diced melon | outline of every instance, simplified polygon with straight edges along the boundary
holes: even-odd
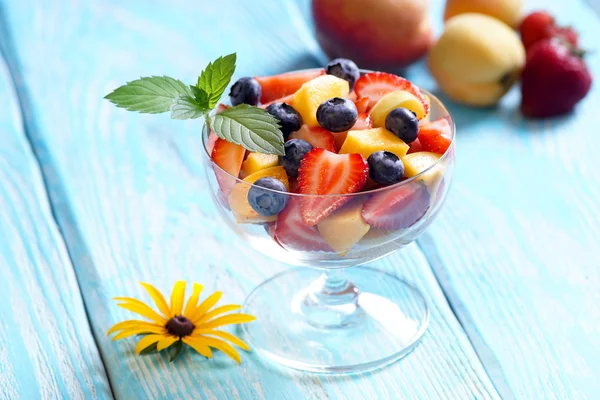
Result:
[[[289,192],[289,183],[287,175],[283,167],[277,166],[260,170],[250,175],[244,179],[244,183],[237,183],[227,198],[233,214],[238,223],[256,223],[269,222],[277,220],[277,215],[273,216],[263,216],[257,213],[250,205],[247,198],[252,183],[263,177],[273,177],[283,182]]]
[[[391,152],[395,154],[399,157],[403,157],[407,153],[409,146],[403,141],[395,135],[384,128],[377,128],[353,131],[349,131],[345,141],[338,153],[345,154],[360,153],[366,160],[372,153],[383,150]]]
[[[279,164],[279,160],[277,155],[270,154],[266,154],[255,152],[251,152],[246,158],[242,165],[241,172],[242,177],[246,177],[258,171],[268,168],[277,166]]]
[[[322,103],[331,98],[337,97],[346,98],[349,94],[349,85],[347,81],[336,77],[332,75],[322,75],[303,84],[302,86],[294,95],[291,102],[291,106],[302,115],[303,123],[309,126],[314,127],[319,125],[316,116],[317,109]]]
[[[352,202],[337,210],[316,225],[321,235],[334,251],[341,256],[345,255],[355,244],[359,242],[364,235],[369,231],[370,227],[364,220],[361,213],[363,205],[362,202]]]
[[[399,91],[390,92],[382,97],[373,107],[370,112],[370,114],[374,127],[385,127],[385,120],[389,112],[393,109],[401,107],[406,108],[415,113],[415,114],[419,120],[425,117],[425,111],[423,105],[420,100],[408,91],[399,90]]]

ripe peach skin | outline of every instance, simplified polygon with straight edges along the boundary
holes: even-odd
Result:
[[[447,0],[445,9],[444,20],[447,20],[453,16],[465,13],[478,13],[485,14],[500,20],[511,27],[515,27],[519,22],[521,18],[521,11],[524,0]]]
[[[423,57],[433,44],[433,34],[429,15],[428,0],[312,0],[312,12],[318,41],[325,52],[330,58],[343,57],[353,59],[361,68],[380,69],[404,67]]]

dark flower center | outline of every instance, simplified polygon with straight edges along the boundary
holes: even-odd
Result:
[[[190,320],[183,316],[179,315],[172,318],[166,323],[166,328],[170,334],[181,337],[188,336],[193,332],[194,326]]]

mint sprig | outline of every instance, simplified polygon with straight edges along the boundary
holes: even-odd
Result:
[[[251,151],[271,154],[284,155],[284,139],[277,119],[261,108],[244,104],[232,107],[218,114],[210,116],[211,112],[218,103],[230,82],[235,70],[236,53],[219,58],[210,64],[201,72],[196,85],[187,86],[179,80],[165,76],[144,77],[121,86],[105,97],[118,107],[142,113],[157,113],[170,112],[173,119],[193,119],[204,116],[206,122],[215,134],[227,141],[238,144]]]
[[[104,97],[119,107],[132,111],[137,111],[141,113],[160,113],[169,111],[174,99],[181,95],[192,95],[191,89],[180,81],[166,76],[150,76],[131,81]]]

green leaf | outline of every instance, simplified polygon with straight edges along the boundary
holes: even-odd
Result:
[[[212,63],[209,63],[208,65],[198,78],[197,87],[204,90],[208,95],[209,99],[208,106],[211,109],[215,107],[229,83],[235,70],[236,57],[236,53],[234,53],[223,57],[220,57]]]
[[[155,342],[142,350],[139,354],[141,355],[145,355],[157,353],[158,352],[157,349],[158,342]]]
[[[200,117],[204,115],[209,110],[206,108],[201,106],[196,99],[188,95],[179,95],[175,100],[171,107],[171,118],[174,119],[184,120],[187,119],[195,119]]]
[[[178,80],[165,76],[154,76],[150,77],[145,77],[129,82],[104,97],[117,106],[132,111],[138,111],[141,113],[160,113],[169,111],[174,100],[181,95],[192,95],[190,88]]]
[[[233,143],[241,145],[248,150],[258,152],[269,154],[284,155],[284,140],[283,135],[279,128],[278,120],[263,109],[245,104],[242,104],[223,111],[211,117],[211,123],[212,129],[219,137]]]
[[[204,89],[191,85],[190,88],[192,92],[193,96],[200,106],[205,108],[208,110],[213,108],[209,106],[209,95]]]
[[[172,346],[174,349],[174,350],[169,359],[170,364],[171,363],[175,361],[181,354],[183,349],[183,342],[180,340],[179,340],[172,345]]]

